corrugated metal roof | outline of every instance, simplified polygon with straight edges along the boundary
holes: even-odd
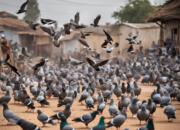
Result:
[[[119,25],[125,25],[130,27],[139,29],[142,28],[160,28],[158,27],[160,26],[155,23],[144,23],[138,24],[140,23],[122,23]]]
[[[43,31],[39,28],[37,30],[33,30],[30,28],[29,28],[28,24],[24,21],[18,19],[6,18],[1,18],[0,21],[0,25],[5,26],[11,28],[13,28],[15,32],[15,33],[19,34],[23,34],[36,35],[40,35],[49,36],[48,34]]]

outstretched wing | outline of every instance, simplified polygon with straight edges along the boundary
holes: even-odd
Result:
[[[119,46],[119,42],[118,44],[117,41],[111,49],[113,50],[115,48]]]
[[[135,49],[133,49],[133,45],[132,45],[128,48],[127,52],[131,52]]]
[[[106,35],[108,40],[112,40],[113,42],[113,40],[109,34],[104,30],[103,30]]]
[[[95,62],[89,58],[87,57],[86,59],[88,63],[92,66],[96,63]]]
[[[74,22],[79,25],[79,21],[80,17],[79,16],[79,12],[77,12],[74,19]]]
[[[29,1],[30,0],[27,0],[25,3],[24,2],[20,8],[22,10],[24,10]]]
[[[101,15],[98,15],[94,21],[94,24],[97,25],[98,24],[101,17]]]
[[[87,47],[89,47],[89,46],[86,41],[79,39],[78,39],[81,44]]]
[[[106,41],[100,46],[103,48],[107,46],[108,42]]]

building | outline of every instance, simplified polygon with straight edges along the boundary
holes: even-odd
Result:
[[[173,43],[175,46],[177,51],[179,52],[180,50],[180,1],[178,0],[168,0],[168,1],[164,3],[164,4],[157,7],[155,11],[149,14],[146,20],[148,22],[152,22],[156,23],[161,27],[160,36],[160,42],[159,46],[163,46],[166,39],[170,39]]]
[[[0,18],[0,30],[4,30],[0,34],[4,34],[8,40],[12,40],[12,44],[13,43],[17,42],[19,44],[23,47],[29,48],[28,49],[28,51],[33,50],[35,51],[35,55],[38,56],[50,57],[51,55],[51,49],[52,39],[48,34],[44,32],[39,28],[37,30],[33,30],[28,27],[27,23],[26,23],[23,21],[15,18],[9,18],[11,17],[9,16],[13,17],[13,15],[11,16],[10,14],[6,17]],[[4,13],[0,12],[0,15]]]
[[[103,31],[103,29],[110,34],[113,39],[113,43],[117,42],[120,44],[119,47],[113,50],[113,54],[121,54],[121,56],[125,55],[127,50],[129,46],[129,42],[125,39],[129,37],[129,34],[134,35],[136,35],[137,30],[139,34],[136,40],[139,42],[140,41],[142,42],[142,46],[146,49],[150,47],[153,41],[158,42],[159,36],[160,27],[157,24],[153,23],[145,23],[141,24],[129,23],[121,23],[119,26],[111,25],[107,23],[106,26],[94,27],[88,27],[83,29],[82,28],[82,32],[86,33],[86,32],[90,34],[90,36],[87,36],[85,40],[89,44],[91,48],[95,50],[99,53],[103,55],[105,57],[109,57],[113,56],[105,52],[101,46],[106,38],[106,36]],[[73,30],[71,34],[66,36],[62,39],[61,40],[63,52],[63,54],[67,54],[70,51],[74,51],[75,49],[79,50],[83,47],[82,46],[78,41],[78,37],[79,39],[81,35],[80,32],[81,30]],[[140,49],[138,45],[134,45],[135,50],[136,49]],[[112,45],[107,45],[110,47],[112,47]],[[54,54],[56,52],[55,50]]]

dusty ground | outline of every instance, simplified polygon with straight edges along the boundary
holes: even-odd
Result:
[[[164,109],[160,108],[158,104],[156,111],[153,116],[154,122],[155,130],[171,130],[169,129],[175,130],[179,130],[180,124],[180,102],[175,101],[171,101],[175,107],[177,111],[176,116],[177,119],[173,120],[173,122],[172,123],[167,121],[167,118],[165,114],[162,113],[165,108]],[[75,123],[71,121],[73,118],[81,116],[81,115],[86,113],[91,112],[97,108],[97,104],[95,104],[95,108],[92,110],[86,110],[85,106],[80,104],[78,101],[80,97],[80,94],[76,99],[71,108],[72,112],[71,116],[67,120],[69,124],[75,128],[77,130],[85,130],[87,129],[83,123]],[[12,95],[11,102],[10,100],[9,104],[9,108],[19,116],[26,120],[34,123],[37,125],[42,127],[42,123],[37,120],[37,113],[29,113],[25,112],[27,108],[26,107],[26,106],[19,105],[16,103],[14,103],[14,99]],[[58,99],[59,98],[52,98],[47,100],[50,102],[50,106],[40,107],[40,104],[36,101],[34,100],[35,105],[36,109],[34,110],[40,109],[45,113],[50,116],[64,109],[64,106],[59,108],[57,107]],[[131,118],[131,113],[127,111],[127,119],[123,125],[122,124],[121,130],[125,128],[129,128],[130,130],[134,130],[142,126],[138,125],[139,121],[138,119]],[[150,98],[151,93],[155,88],[156,90],[156,86],[142,85],[139,81],[138,84],[142,89],[141,95],[139,97],[140,100],[146,99]],[[21,128],[17,125],[9,126],[5,125],[7,124],[7,120],[3,117],[3,112],[2,114],[3,107],[0,107],[0,130],[21,130]],[[41,129],[45,130],[60,130],[60,123],[57,123],[57,121],[54,122],[58,124],[55,126],[53,126],[49,124],[45,125],[47,126]],[[106,107],[102,115],[106,117],[105,122],[109,122],[111,119],[108,110],[108,105],[106,105]],[[90,128],[94,126],[99,122],[100,117],[101,116],[97,115],[94,121],[89,124]],[[118,100],[114,95],[113,97],[117,106]],[[112,127],[107,129],[108,130],[114,130],[117,128],[113,127]],[[33,98],[33,97],[30,93],[28,88],[27,90],[28,94]],[[4,95],[1,91],[0,93],[0,97]]]

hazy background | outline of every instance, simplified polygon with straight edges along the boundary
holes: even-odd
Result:
[[[99,23],[100,25],[104,25],[108,22],[112,24],[115,23],[115,19],[111,17],[111,16],[113,12],[118,10],[120,6],[124,6],[126,2],[126,0],[37,0],[39,4],[39,7],[41,15],[40,18],[47,18],[52,19],[58,21],[58,26],[60,27],[65,23],[69,22],[72,17],[74,20],[74,16],[76,12],[80,12],[80,20],[79,24],[89,25],[89,24],[93,22],[94,18],[99,14],[101,14],[101,19]],[[24,17],[24,13],[22,14],[17,15],[16,13],[20,7],[26,0],[0,0],[0,11],[5,11],[13,14],[18,16],[19,19],[22,19]],[[165,1],[163,0],[148,0],[150,1],[152,5],[157,5],[161,4]]]

